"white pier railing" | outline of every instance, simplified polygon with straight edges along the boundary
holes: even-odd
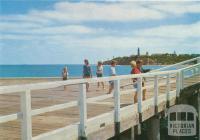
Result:
[[[146,106],[143,102],[142,97],[142,93],[143,89],[154,89],[154,95],[152,99],[153,106],[156,108],[161,101],[168,101],[175,96],[180,97],[180,90],[191,85],[185,85],[184,81],[187,78],[200,75],[200,60],[198,63],[181,69],[176,70],[162,71],[157,71],[149,73],[133,75],[129,75],[108,77],[99,78],[83,79],[78,79],[63,81],[52,82],[32,84],[19,85],[9,86],[0,86],[0,94],[7,94],[14,93],[18,92],[21,96],[20,105],[21,103],[21,111],[17,113],[3,116],[0,116],[0,123],[3,123],[14,120],[19,119],[21,120],[21,139],[24,140],[62,140],[72,138],[83,137],[87,137],[87,134],[94,132],[98,130],[100,124],[103,122],[107,124],[110,124],[114,122],[120,122],[122,118],[127,117],[132,113],[140,114]],[[79,106],[80,110],[80,121],[74,124],[52,131],[45,133],[35,137],[32,136],[32,116],[38,115],[44,113],[59,110],[68,108],[74,106]],[[55,88],[60,86],[69,85],[75,85],[79,85],[80,89],[79,100],[70,102],[32,110],[31,107],[31,91],[44,89]],[[106,82],[107,81],[114,81],[114,111],[100,115],[93,118],[87,119],[87,103],[93,102],[106,99],[113,97],[113,94],[105,95],[89,98],[86,97],[86,88],[85,84],[88,83]],[[138,102],[137,104],[138,108],[137,112],[131,112],[130,108],[134,105],[129,105],[123,108],[120,108],[120,95],[133,93],[133,91],[137,91],[138,97]],[[120,90],[120,80],[137,78],[137,89]],[[145,78],[150,78],[148,77],[154,78],[153,84],[148,86],[142,87],[142,79]],[[162,85],[166,85],[166,95],[159,95],[159,86],[164,86]],[[157,79],[162,78],[166,80],[166,83],[159,83]],[[176,84],[176,90],[172,91],[170,84]],[[200,58],[191,60],[193,61],[199,60]],[[187,62],[192,62],[189,59]],[[175,79],[170,79],[175,76]],[[127,115],[127,111],[129,112]]]
[[[153,71],[160,71],[174,69],[180,69],[186,67],[188,67],[188,65],[192,65],[196,63],[200,63],[200,57],[198,57],[184,61],[174,64],[163,67],[155,70]]]

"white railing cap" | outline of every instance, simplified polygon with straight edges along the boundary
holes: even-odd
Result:
[[[69,85],[79,84],[88,83],[93,83],[106,81],[119,80],[129,79],[143,77],[151,77],[157,75],[162,75],[175,73],[178,71],[176,70],[172,70],[168,71],[155,72],[149,73],[138,74],[126,75],[114,76],[108,77],[96,78],[84,79],[77,79],[62,81],[45,82],[39,83],[29,84],[17,85],[1,86],[0,89],[0,94],[10,93],[19,92],[25,92],[27,90],[38,90],[51,88],[55,88],[60,86]]]
[[[193,61],[195,61],[199,59],[200,59],[200,57],[195,57],[195,58],[184,61],[174,64],[161,68],[160,68],[153,71],[158,71],[167,69],[171,67],[174,67],[179,65],[183,65],[189,63]]]

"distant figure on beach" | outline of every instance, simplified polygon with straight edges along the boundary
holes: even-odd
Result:
[[[111,63],[109,74],[111,76],[116,76],[116,67],[115,69],[117,62],[118,61],[112,60]],[[112,94],[111,93],[114,87],[114,81],[109,81],[110,86],[109,84],[109,90],[108,94]]]
[[[141,60],[137,60],[135,63],[135,61],[131,61],[131,63],[130,63],[132,68],[131,73],[132,74],[141,74],[142,73],[141,69],[142,71],[142,61]],[[134,88],[137,88],[137,78],[134,78],[133,80]],[[144,89],[143,92],[143,100],[147,99],[146,98],[146,89]],[[134,101],[136,104],[137,101],[137,91],[134,97]],[[142,87],[144,87],[144,81],[142,81]]]
[[[89,62],[86,58],[84,61],[83,72],[83,78],[92,78],[92,71],[90,65],[89,66]],[[86,89],[88,93],[89,90],[89,83],[86,83]]]
[[[63,80],[67,80],[68,78],[69,73],[68,72],[67,66],[66,66],[63,68],[62,75]],[[64,86],[64,91],[66,88],[66,86]]]
[[[97,65],[97,69],[96,73],[97,77],[103,77],[103,64],[100,60]],[[101,83],[103,90],[104,88],[104,82],[98,82],[98,89],[100,87],[100,83]]]
[[[67,66],[66,65],[63,69],[62,74],[63,80],[67,80],[68,78],[69,73],[68,72]]]

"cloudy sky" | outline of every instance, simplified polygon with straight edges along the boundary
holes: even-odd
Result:
[[[138,46],[142,53],[149,52],[150,54],[155,53],[171,53],[175,51],[178,53],[200,53],[200,2],[132,2],[128,1],[124,2],[119,1],[117,2],[110,1],[92,2],[79,1],[47,0],[0,0],[0,64],[61,64],[65,63],[72,64],[82,63],[83,58],[88,58],[93,64],[98,60],[105,60],[114,56],[122,56],[136,54]]]

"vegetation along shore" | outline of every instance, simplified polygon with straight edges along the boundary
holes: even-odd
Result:
[[[148,53],[145,54],[147,55],[139,55],[141,56],[135,55],[120,57],[116,57],[110,60],[104,61],[104,64],[111,64],[109,63],[113,60],[115,60],[117,61],[119,65],[129,65],[129,63],[133,60],[137,60],[138,58],[142,60],[143,60],[143,64],[146,65],[168,65],[181,62],[182,61],[188,60],[196,57],[200,56],[200,54],[181,54],[177,55],[176,53],[171,54],[167,53],[163,54],[156,54],[148,55]]]

